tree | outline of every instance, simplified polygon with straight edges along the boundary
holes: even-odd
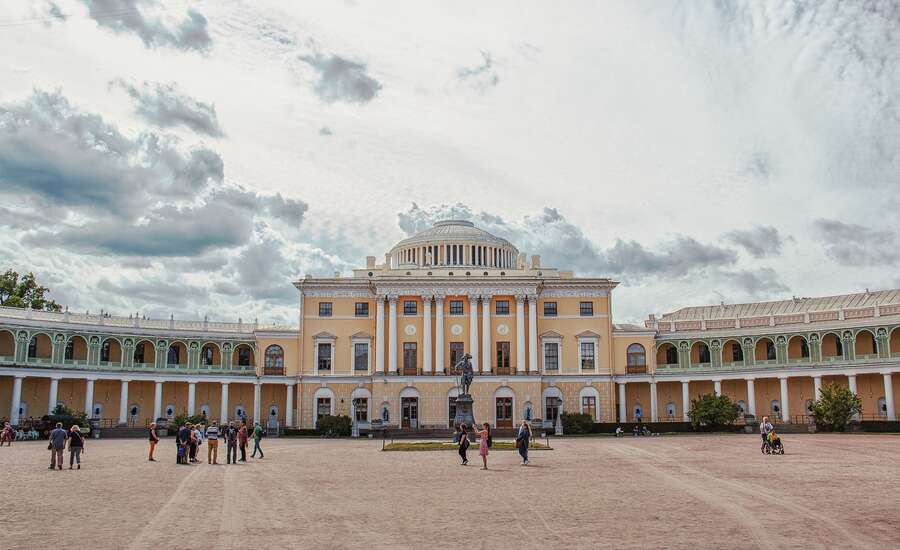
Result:
[[[817,428],[821,428],[828,431],[843,431],[850,422],[853,417],[861,411],[862,405],[860,397],[852,392],[848,388],[834,384],[829,384],[821,388],[819,398],[811,405],[811,414],[815,420]]]
[[[50,288],[40,286],[37,282],[34,274],[30,272],[22,277],[16,271],[8,270],[0,276],[0,306],[6,306],[23,308],[30,307],[37,310],[60,311],[61,307],[56,302],[45,297]]]
[[[734,403],[725,395],[716,396],[715,394],[704,394],[691,401],[691,406],[688,414],[693,428],[704,427],[710,429],[733,424],[739,417],[739,407]]]

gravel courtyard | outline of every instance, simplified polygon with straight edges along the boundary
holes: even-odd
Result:
[[[264,439],[265,459],[234,466],[176,466],[172,439],[161,442],[157,463],[147,462],[144,440],[88,440],[82,471],[48,471],[46,442],[19,443],[0,449],[0,492],[3,508],[2,548],[447,548],[461,544],[470,548],[718,547],[723,548],[900,548],[900,437],[885,435],[788,435],[785,456],[762,456],[757,436],[696,436],[553,439],[555,450],[532,452],[532,466],[521,468],[515,451],[494,451],[490,457],[491,470],[459,466],[455,452],[382,452],[380,441]]]

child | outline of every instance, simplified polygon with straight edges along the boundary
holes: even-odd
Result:
[[[487,470],[487,457],[489,452],[488,450],[491,444],[490,424],[484,422],[483,426],[483,430],[475,430],[474,434],[480,437],[479,454],[482,458],[483,462],[483,466],[482,470]]]

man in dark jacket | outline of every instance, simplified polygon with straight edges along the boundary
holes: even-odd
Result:
[[[187,455],[191,439],[191,431],[190,424],[185,424],[179,428],[176,439],[178,447],[178,458],[177,463],[182,464],[187,464]]]
[[[59,471],[63,469],[63,454],[68,436],[67,431],[63,429],[63,424],[59,421],[49,435],[49,450],[51,450],[51,460],[49,469],[53,470],[58,466]]]
[[[224,435],[226,440],[226,455],[228,464],[235,464],[237,460],[238,429],[235,426],[233,421],[230,421],[224,431]]]

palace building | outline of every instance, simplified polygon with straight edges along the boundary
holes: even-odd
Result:
[[[610,303],[617,283],[611,279],[577,277],[571,272],[543,266],[539,256],[526,256],[511,243],[465,222],[451,219],[400,242],[379,261],[374,256],[348,277],[306,278],[294,283],[298,291],[298,326],[264,326],[257,323],[165,320],[0,308],[0,406],[14,424],[27,417],[40,418],[61,403],[110,424],[140,425],[181,413],[200,414],[221,421],[242,416],[271,425],[313,429],[321,415],[349,415],[365,430],[374,422],[402,429],[447,428],[454,417],[457,379],[451,369],[468,352],[477,375],[472,386],[476,420],[510,428],[523,417],[552,424],[562,412],[584,412],[603,422],[683,420],[691,399],[706,393],[724,393],[740,404],[742,412],[789,422],[804,422],[817,388],[829,382],[847,385],[862,397],[864,419],[896,419],[894,378],[900,370],[900,290],[772,302],[684,308],[638,326],[613,322]]]

